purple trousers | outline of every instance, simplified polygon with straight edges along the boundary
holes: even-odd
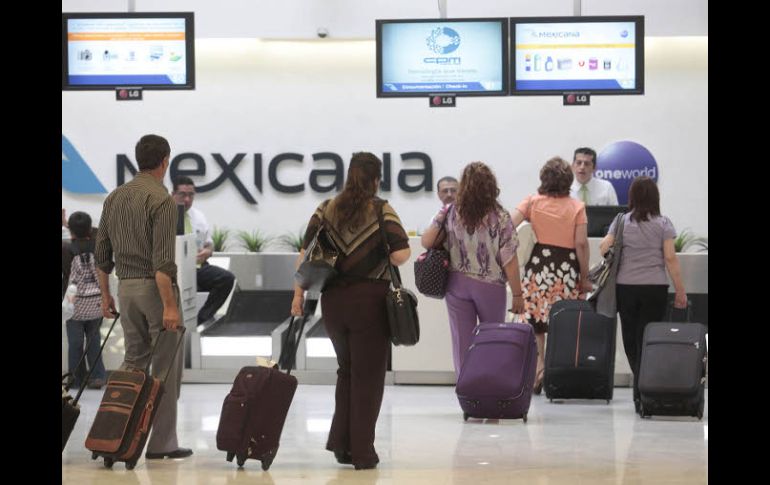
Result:
[[[465,353],[472,340],[472,333],[478,323],[500,323],[505,321],[506,303],[506,290],[505,286],[479,281],[458,272],[450,272],[445,300],[447,305],[453,346],[453,358],[456,376],[459,377]]]

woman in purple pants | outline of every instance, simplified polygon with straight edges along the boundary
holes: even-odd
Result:
[[[510,284],[513,295],[513,312],[522,314],[524,307],[518,261],[516,253],[518,242],[516,231],[509,214],[498,202],[499,190],[494,174],[488,166],[481,162],[473,162],[465,167],[460,184],[456,203],[444,206],[434,218],[431,225],[422,236],[422,245],[426,248],[432,248],[445,221],[447,236],[443,244],[450,254],[450,274],[445,298],[449,316],[452,338],[455,373],[459,376],[466,350],[470,344],[473,331],[477,323],[505,322],[506,283]]]

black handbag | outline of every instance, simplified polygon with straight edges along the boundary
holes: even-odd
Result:
[[[434,242],[433,247],[420,255],[414,263],[415,284],[418,291],[422,294],[429,297],[440,299],[444,298],[448,284],[450,259],[449,252],[442,247],[443,241],[441,237],[442,233],[446,238],[446,218]]]
[[[402,287],[398,273],[390,262],[390,250],[384,225],[383,209],[384,202],[378,210],[378,220],[385,250],[385,255],[391,278],[391,286],[386,294],[386,308],[391,337],[391,342],[395,345],[413,346],[419,341],[420,332],[417,310],[417,298],[411,291]]]
[[[334,278],[337,274],[335,267],[339,255],[339,251],[326,229],[326,221],[322,213],[321,221],[315,235],[305,251],[304,258],[294,276],[297,283],[302,289],[317,292],[322,291],[330,280]],[[325,204],[321,210],[325,210]]]

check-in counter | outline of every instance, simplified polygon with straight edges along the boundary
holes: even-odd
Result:
[[[421,334],[419,343],[412,347],[393,347],[392,369],[394,383],[415,384],[449,384],[455,381],[448,314],[444,300],[433,299],[420,294],[415,289],[413,265],[417,257],[424,252],[419,237],[411,237],[410,241],[411,255],[410,260],[401,267],[402,283],[417,294]],[[708,252],[700,253],[678,253],[683,281],[694,308],[699,309],[694,303],[701,301],[700,308],[704,308],[707,316],[708,276]],[[615,371],[615,383],[622,386],[630,384],[631,373],[622,344],[622,332],[618,326],[617,333]],[[521,267],[526,263],[524,255],[529,253],[534,243],[534,236],[530,225],[526,223],[518,228],[520,243],[518,254]],[[600,261],[599,248],[600,238],[589,238],[589,264],[592,265]],[[691,320],[702,322],[703,318],[698,319],[698,313],[694,311]],[[507,308],[512,304],[509,288]],[[673,295],[673,284],[669,288]],[[508,313],[509,321],[512,316]]]

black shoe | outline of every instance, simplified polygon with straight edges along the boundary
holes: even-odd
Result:
[[[338,450],[334,450],[334,454],[336,459],[338,463],[343,464],[352,464],[352,457],[349,451]]]
[[[183,458],[191,456],[194,452],[190,449],[184,448],[179,448],[169,452],[154,453],[148,452],[144,455],[146,459],[161,459],[168,458],[172,459],[179,458]]]

